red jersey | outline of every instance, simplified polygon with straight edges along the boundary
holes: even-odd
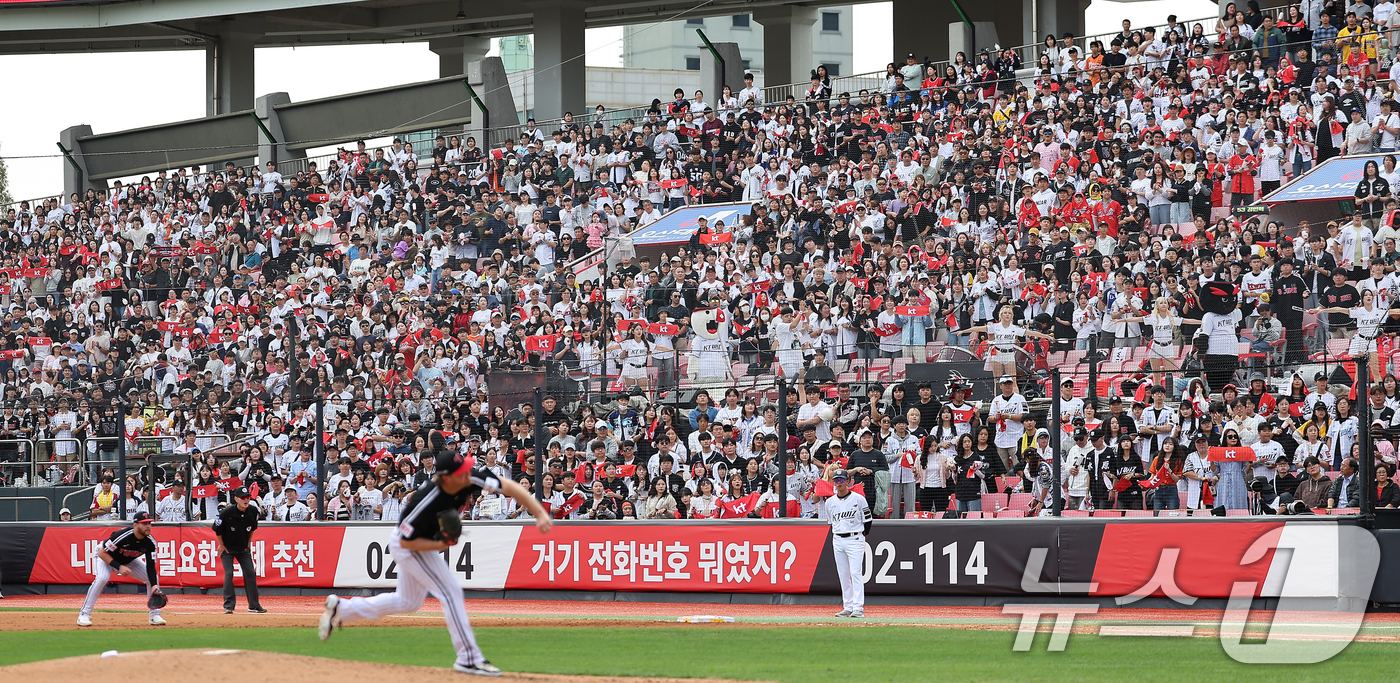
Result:
[[[1121,205],[1111,199],[1101,199],[1092,206],[1092,217],[1097,233],[1115,238],[1119,235],[1119,222],[1123,212]]]

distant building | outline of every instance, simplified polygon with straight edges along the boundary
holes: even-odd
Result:
[[[712,42],[733,42],[738,44],[745,70],[760,72],[763,68],[763,27],[748,14],[680,20],[652,26],[624,26],[623,67],[631,68],[669,69],[699,71],[702,48],[695,29],[701,29]],[[821,7],[813,28],[813,69],[818,64],[825,64],[831,75],[850,75],[853,71],[853,15],[851,6]],[[730,84],[736,91],[743,86],[739,84]]]
[[[519,35],[499,38],[498,42],[499,50],[504,69],[508,73],[533,69],[532,35]]]

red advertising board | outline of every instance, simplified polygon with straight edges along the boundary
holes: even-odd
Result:
[[[640,525],[565,525],[558,525],[546,536],[529,526],[523,530],[510,569],[506,589],[624,590],[632,591],[808,592],[830,528],[824,525],[735,524]]]
[[[260,527],[255,534],[252,550],[260,586],[334,587],[345,527],[338,526],[286,527]],[[156,526],[152,532],[157,546],[156,560],[161,585],[209,587],[223,586],[223,575],[213,532],[207,525],[170,527]],[[100,544],[118,527],[81,526],[77,527],[50,527],[46,529],[30,575],[30,583],[85,584],[92,582],[95,556]],[[134,583],[134,580],[114,576],[112,580]]]

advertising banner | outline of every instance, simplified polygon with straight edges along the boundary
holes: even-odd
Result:
[[[260,586],[334,587],[345,528],[340,526],[260,526],[253,537],[252,552]],[[158,547],[155,557],[160,584],[170,586],[217,587],[224,583],[213,532],[207,525],[155,526],[152,534]],[[95,556],[100,545],[120,526],[52,526],[46,528],[30,573],[29,583],[84,584],[93,581],[93,563],[102,561]],[[114,576],[113,581],[135,583],[130,579]],[[236,584],[241,585],[241,569],[236,572]]]
[[[1288,185],[1263,198],[1262,202],[1270,206],[1294,202],[1346,199],[1352,198],[1362,174],[1366,162],[1372,160],[1380,164],[1385,155],[1360,155],[1354,156],[1335,157],[1318,166]]]
[[[698,229],[698,218],[705,217],[711,227],[722,221],[726,227],[731,228],[741,222],[741,216],[751,213],[751,204],[717,204],[692,206],[675,210],[662,218],[628,235],[634,246],[674,244],[687,242]]]
[[[1106,596],[1228,597],[1236,583],[1250,583],[1256,596],[1328,597],[1342,592],[1341,521],[1324,518],[1281,521],[1254,519],[1096,519],[881,520],[867,539],[861,579],[873,595]],[[462,588],[474,590],[551,590],[835,594],[840,590],[827,525],[818,521],[744,520],[693,522],[565,522],[543,536],[532,525],[517,523],[468,523],[459,543],[441,554]],[[258,528],[252,549],[260,585],[313,588],[390,588],[396,585],[399,567],[392,548],[392,524],[325,525],[272,523]],[[97,549],[121,525],[79,524],[0,524],[0,564],[6,583],[86,585],[91,582]],[[156,571],[163,586],[221,587],[223,576],[212,532],[206,524],[158,525],[154,527]]]

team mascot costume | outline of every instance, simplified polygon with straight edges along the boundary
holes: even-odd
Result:
[[[1241,318],[1239,308],[1239,286],[1233,282],[1221,281],[1208,281],[1202,285],[1198,297],[1203,310],[1202,323],[1198,335],[1212,336],[1215,331],[1222,334],[1228,331],[1231,338],[1235,338],[1234,332]],[[1203,361],[1211,391],[1218,392],[1230,382],[1239,364],[1237,346],[1232,342],[1230,349],[1216,348],[1214,340]]]

